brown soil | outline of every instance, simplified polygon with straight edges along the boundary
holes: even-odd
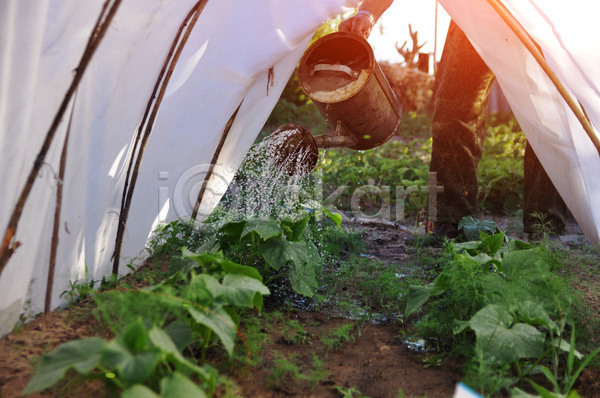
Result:
[[[423,356],[409,350],[403,346],[397,325],[390,324],[386,325],[354,324],[351,340],[328,353],[325,346],[318,337],[345,324],[353,322],[344,319],[332,318],[316,313],[297,313],[289,315],[289,319],[295,319],[305,326],[307,333],[303,342],[288,344],[276,327],[270,334],[271,342],[262,354],[263,362],[258,368],[252,368],[234,376],[244,397],[341,397],[336,387],[346,390],[354,387],[363,395],[370,397],[397,397],[400,390],[409,396],[426,396],[430,398],[451,396],[460,377],[460,369],[457,364],[447,363],[438,367],[424,368]],[[312,387],[310,381],[300,380],[290,374],[285,374],[276,380],[273,373],[277,366],[276,359],[284,357],[292,359],[304,373],[310,374],[314,370],[313,353],[323,360],[325,364],[326,376]]]
[[[285,313],[279,322],[265,322],[269,329],[261,331],[266,334],[266,343],[259,354],[261,358],[254,367],[237,365],[214,353],[216,364],[238,386],[233,388],[234,396],[255,397],[341,397],[339,390],[358,390],[363,395],[371,397],[398,397],[400,391],[408,396],[447,397],[452,396],[456,383],[461,379],[460,364],[450,359],[437,366],[425,367],[428,355],[411,351],[402,344],[401,327],[393,322],[375,325],[364,322],[352,321],[323,313],[294,311]],[[69,340],[95,335],[108,335],[97,326],[90,314],[92,304],[89,299],[68,310],[41,316],[0,341],[0,398],[18,397],[31,376],[37,356]],[[411,256],[415,256],[414,249],[406,245],[405,240],[413,235],[405,229],[380,226],[366,227],[367,255],[376,257],[384,263],[406,263]],[[580,265],[583,282],[578,283],[593,311],[600,313],[598,290],[597,262],[588,266]],[[582,373],[577,389],[585,397],[600,397],[600,371],[596,368],[589,368]],[[327,349],[321,337],[347,323],[353,324],[350,340],[343,343],[340,347]],[[284,337],[284,325],[291,320],[297,321],[306,331],[297,341],[291,342]],[[289,372],[278,375],[275,370],[283,369],[281,360],[295,364],[302,376],[294,376]],[[76,392],[74,396],[100,396],[103,392],[90,390],[86,385],[85,391]],[[320,368],[313,363],[313,353],[323,361],[320,377],[314,372]],[[54,389],[34,396],[64,396]]]

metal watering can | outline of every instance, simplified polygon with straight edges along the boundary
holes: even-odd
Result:
[[[394,135],[400,122],[402,111],[401,106],[375,59],[371,46],[362,36],[350,33],[338,32],[320,38],[308,48],[300,61],[298,69],[300,87],[315,104],[330,127],[330,131],[324,135],[314,137],[306,130],[300,126],[291,124],[280,126],[271,136],[286,134],[273,153],[276,158],[276,164],[287,164],[284,168],[288,174],[310,172],[316,164],[318,157],[318,148],[347,147],[357,150],[371,149],[384,143]],[[302,164],[294,165],[292,161],[298,161]],[[301,151],[305,152],[303,156],[297,156]]]

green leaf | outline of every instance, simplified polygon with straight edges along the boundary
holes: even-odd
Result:
[[[146,386],[139,384],[135,384],[122,392],[121,398],[160,398],[160,395],[157,394],[152,390]]]
[[[537,248],[532,249],[515,251],[506,253],[502,262],[503,271],[509,280],[515,281],[518,280],[536,280],[550,275],[549,266],[541,250]]]
[[[282,237],[278,238],[270,239],[268,241],[261,243],[260,250],[262,256],[268,265],[276,270],[287,265],[289,266],[289,277],[292,287],[297,293],[310,297],[312,297],[318,288],[318,283],[316,278],[322,266],[321,260],[318,251],[312,242],[307,241],[303,242],[291,242]]]
[[[583,354],[575,349],[574,346],[572,347],[570,343],[563,339],[557,338],[554,341],[554,345],[559,349],[565,352],[566,353],[570,353],[572,349],[573,354],[572,355],[579,360],[583,359]],[[571,366],[571,370],[568,371],[568,373],[572,373],[572,364]]]
[[[225,292],[225,296],[229,304],[242,307],[251,308],[255,305],[255,295],[269,295],[270,293],[269,289],[259,281],[253,278],[248,277],[244,275],[234,274],[227,274],[223,280],[223,285],[227,288]]]
[[[160,383],[161,390],[161,394],[163,397],[174,398],[185,398],[196,397],[201,398],[206,397],[205,392],[201,389],[187,377],[181,373],[176,371],[162,379]]]
[[[160,349],[167,356],[170,361],[182,366],[195,373],[201,376],[204,381],[210,377],[204,369],[197,366],[186,359],[181,353],[179,349],[167,333],[162,329],[156,326],[149,331],[149,336],[154,345]]]
[[[213,305],[209,308],[187,307],[188,312],[196,322],[209,328],[215,333],[221,341],[227,352],[231,355],[233,352],[234,343],[236,334],[236,325],[227,312],[220,306]]]
[[[517,301],[517,314],[521,320],[531,325],[537,325],[545,327],[549,332],[558,333],[558,327],[541,304],[529,300]]]
[[[190,326],[182,321],[178,320],[175,320],[165,327],[164,330],[174,342],[179,350],[183,350],[187,346],[192,343],[193,339],[192,332]]]
[[[477,343],[483,350],[485,354],[503,364],[510,364],[521,358],[537,358],[543,355],[543,347],[545,339],[545,335],[532,326],[524,323],[518,323],[511,326],[513,319],[512,315],[503,307],[499,305],[492,304],[485,307],[476,313],[469,322],[471,327],[475,332],[477,336]]]
[[[505,232],[501,232],[491,235],[492,236],[487,236],[481,239],[480,249],[486,253],[492,255],[499,251],[500,248],[504,245],[505,239]]]
[[[256,233],[263,241],[275,237],[279,236],[283,234],[283,230],[279,224],[276,220],[266,219],[252,219],[247,221],[242,231],[241,238],[243,238],[252,232]]]
[[[253,267],[241,265],[234,262],[228,260],[224,260],[221,264],[224,272],[227,274],[237,274],[244,275],[257,280],[261,282],[264,280],[263,279],[259,272]]]
[[[151,374],[160,360],[161,354],[156,348],[149,345],[149,339],[148,332],[140,319],[136,321],[128,325],[119,334],[114,340],[107,344],[102,352],[101,358],[101,362],[110,368],[116,370],[120,378],[126,382],[137,383],[144,382]]]
[[[221,227],[219,231],[222,235],[221,244],[222,244],[228,241],[237,241],[240,239],[246,223],[243,219],[242,221],[232,222],[227,223]]]
[[[286,230],[286,226],[289,231],[286,235],[288,240],[296,242],[300,240],[302,234],[306,228],[309,219],[308,217],[304,217],[296,221],[293,220],[289,217],[287,217],[282,220],[281,225]]]
[[[490,234],[494,234],[497,230],[496,225],[493,221],[489,220],[479,220],[471,216],[467,216],[462,218],[458,225],[458,230],[462,229],[464,234],[468,239],[472,241],[480,239],[480,232],[482,232]]]
[[[419,286],[411,285],[409,290],[405,312],[405,318],[416,312],[425,304],[430,297],[430,294],[433,290],[433,286],[429,285],[423,286]]]
[[[36,367],[34,374],[22,394],[30,394],[34,392],[42,390],[52,385],[63,377],[67,370],[72,368],[82,374],[89,372],[97,366],[100,360],[100,354],[106,343],[104,339],[97,337],[92,337],[69,342],[61,345],[51,352],[42,356],[40,363]]]
[[[339,213],[335,213],[331,211],[327,208],[323,206],[323,211],[326,216],[339,228],[342,222],[342,215]]]

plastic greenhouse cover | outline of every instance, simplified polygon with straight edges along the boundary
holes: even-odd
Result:
[[[77,89],[33,187],[14,240],[21,243],[0,276],[0,337],[10,331],[23,311],[35,313],[43,308],[54,218],[59,164],[68,124],[72,125],[68,142],[52,307],[60,305],[59,294],[68,288],[68,282],[84,278],[86,269],[91,280],[109,274],[129,160],[138,153],[134,150],[135,134],[166,56],[181,23],[197,2],[192,0],[123,0]],[[144,244],[155,226],[162,221],[189,216],[200,186],[208,170],[228,120],[239,109],[218,157],[199,215],[206,217],[218,202],[271,111],[315,29],[328,19],[361,1],[333,0],[209,0],[192,31],[169,83],[145,151],[126,226],[119,272],[126,273],[125,263],[143,255]],[[67,90],[104,0],[5,0],[0,3],[0,179],[4,203],[0,212],[0,228],[3,233],[48,129]],[[439,0],[466,33],[496,76],[536,153],[590,241],[600,241],[600,179],[593,178],[600,161],[592,143],[539,66],[485,1]],[[600,40],[593,33],[593,2],[579,0],[569,3],[545,0],[506,0],[506,4],[542,48],[549,62],[573,95],[584,105],[597,132],[600,120],[599,75],[592,72],[600,60]]]

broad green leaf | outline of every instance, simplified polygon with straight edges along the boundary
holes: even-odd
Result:
[[[154,345],[162,350],[163,353],[168,357],[170,361],[182,366],[199,375],[205,380],[210,376],[204,369],[197,366],[186,359],[181,353],[179,348],[175,344],[168,334],[162,329],[155,326],[149,331],[149,336]]]
[[[63,377],[67,370],[73,369],[82,374],[89,372],[97,366],[100,360],[100,354],[106,343],[104,339],[97,337],[92,337],[69,342],[61,345],[51,352],[42,356],[40,363],[36,367],[34,374],[22,394],[30,394],[34,392],[42,390],[52,385]]]
[[[462,321],[455,319],[453,322],[453,327],[452,329],[454,334],[459,334],[463,332],[465,330],[470,327],[470,322],[468,321]]]
[[[207,327],[213,331],[221,341],[227,352],[231,355],[233,352],[234,343],[236,334],[236,325],[227,312],[220,306],[213,305],[209,308],[205,308],[187,307],[188,312],[196,322]]]
[[[255,305],[255,295],[269,295],[270,293],[269,289],[259,281],[253,278],[248,277],[244,275],[234,274],[227,274],[223,280],[223,286],[226,287],[225,296],[229,304],[236,306],[251,308]]]
[[[222,244],[228,241],[237,241],[240,239],[246,223],[243,219],[242,221],[232,222],[227,223],[221,227],[219,231],[222,235],[221,242]]]
[[[293,290],[300,294],[312,297],[318,288],[318,283],[316,279],[322,265],[318,251],[314,245],[310,241],[300,242],[291,242],[280,236],[261,243],[260,250],[262,256],[268,265],[276,270],[287,265],[289,266],[289,277]]]
[[[315,265],[309,261],[304,261],[291,262],[288,275],[290,280],[291,285],[294,291],[308,297],[312,297],[316,292],[318,288],[317,274]]]
[[[282,235],[283,230],[279,224],[276,220],[264,219],[252,219],[247,221],[242,231],[241,238],[243,238],[252,232],[254,232],[264,241],[270,238],[276,237]]]
[[[558,327],[541,304],[528,300],[518,301],[516,311],[520,319],[531,325],[537,325],[545,327],[549,331],[556,333],[558,332]]]
[[[474,241],[479,240],[481,236],[479,232],[482,232],[490,234],[494,234],[497,230],[496,225],[493,221],[489,220],[480,220],[476,219],[472,216],[466,216],[459,222],[458,227],[459,231],[461,228],[468,240]]]
[[[549,275],[549,266],[540,249],[534,247],[534,249],[514,251],[506,253],[502,262],[503,271],[509,280],[535,280]]]
[[[485,354],[503,364],[510,364],[521,358],[535,358],[540,357],[543,353],[543,347],[545,339],[545,335],[532,326],[524,323],[518,323],[511,326],[513,318],[511,314],[502,306],[492,304],[485,307],[476,313],[470,320],[470,326],[475,332],[477,336],[477,343],[483,350]]]
[[[287,232],[286,235],[288,240],[298,242],[300,238],[306,227],[308,223],[308,217],[304,217],[298,220],[294,221],[289,217],[287,217],[282,220],[281,225],[283,228],[287,227],[289,230],[289,235]]]
[[[168,276],[170,277],[174,275],[180,271],[185,272],[188,270],[193,268],[197,263],[189,258],[181,256],[174,256],[169,260]]]
[[[139,384],[135,384],[122,392],[121,398],[160,398],[161,396],[157,394],[147,386]]]
[[[175,320],[165,327],[164,330],[174,342],[179,350],[183,350],[187,346],[193,342],[192,332],[190,326],[182,321],[178,320]]]
[[[206,397],[205,392],[201,389],[187,377],[181,373],[176,371],[162,379],[160,383],[161,391],[161,396],[171,398],[201,398]]]
[[[405,311],[405,318],[416,312],[425,304],[430,297],[430,293],[433,291],[433,286],[429,285],[423,286],[410,286],[408,295],[407,299],[407,303]]]
[[[454,242],[452,244],[453,249],[457,252],[467,251],[469,252],[476,251],[479,246],[480,242],[478,240],[474,240],[472,241],[464,242],[460,243]]]
[[[480,249],[486,253],[492,255],[499,251],[500,248],[504,245],[505,239],[505,232],[501,232],[491,235],[492,236],[487,236],[481,240]]]
[[[221,264],[223,268],[223,271],[227,274],[238,274],[247,276],[255,279],[261,282],[263,281],[263,279],[259,272],[253,267],[241,265],[234,262],[228,260],[224,260]]]
[[[483,277],[482,282],[482,288],[488,302],[496,304],[502,301],[504,297],[507,287],[507,281],[500,275],[496,273],[489,273]]]
[[[190,282],[191,290],[195,293],[196,297],[192,299],[193,298],[187,297],[196,303],[201,304],[211,303],[212,299],[225,295],[225,290],[219,281],[213,276],[206,274],[192,274]]]
[[[115,370],[120,378],[128,383],[141,383],[147,380],[157,365],[161,357],[160,352],[154,347],[150,347],[144,352],[135,353],[130,350],[120,342],[115,339],[106,346],[102,353],[101,362],[108,367]]]
[[[511,398],[540,398],[536,395],[533,395],[526,392],[518,388],[513,388],[511,391]]]
[[[453,261],[455,266],[457,270],[465,272],[471,273],[476,270],[480,269],[479,263],[469,255],[461,254],[457,253],[454,257]]]
[[[107,344],[102,352],[101,358],[101,362],[110,368],[116,370],[120,378],[126,382],[139,383],[145,381],[154,370],[160,359],[160,352],[154,347],[150,346],[150,342],[148,333],[142,321],[138,320],[126,326],[113,341]]]
[[[339,213],[335,213],[331,211],[327,208],[323,206],[323,211],[326,216],[339,228],[342,222],[342,215]]]

